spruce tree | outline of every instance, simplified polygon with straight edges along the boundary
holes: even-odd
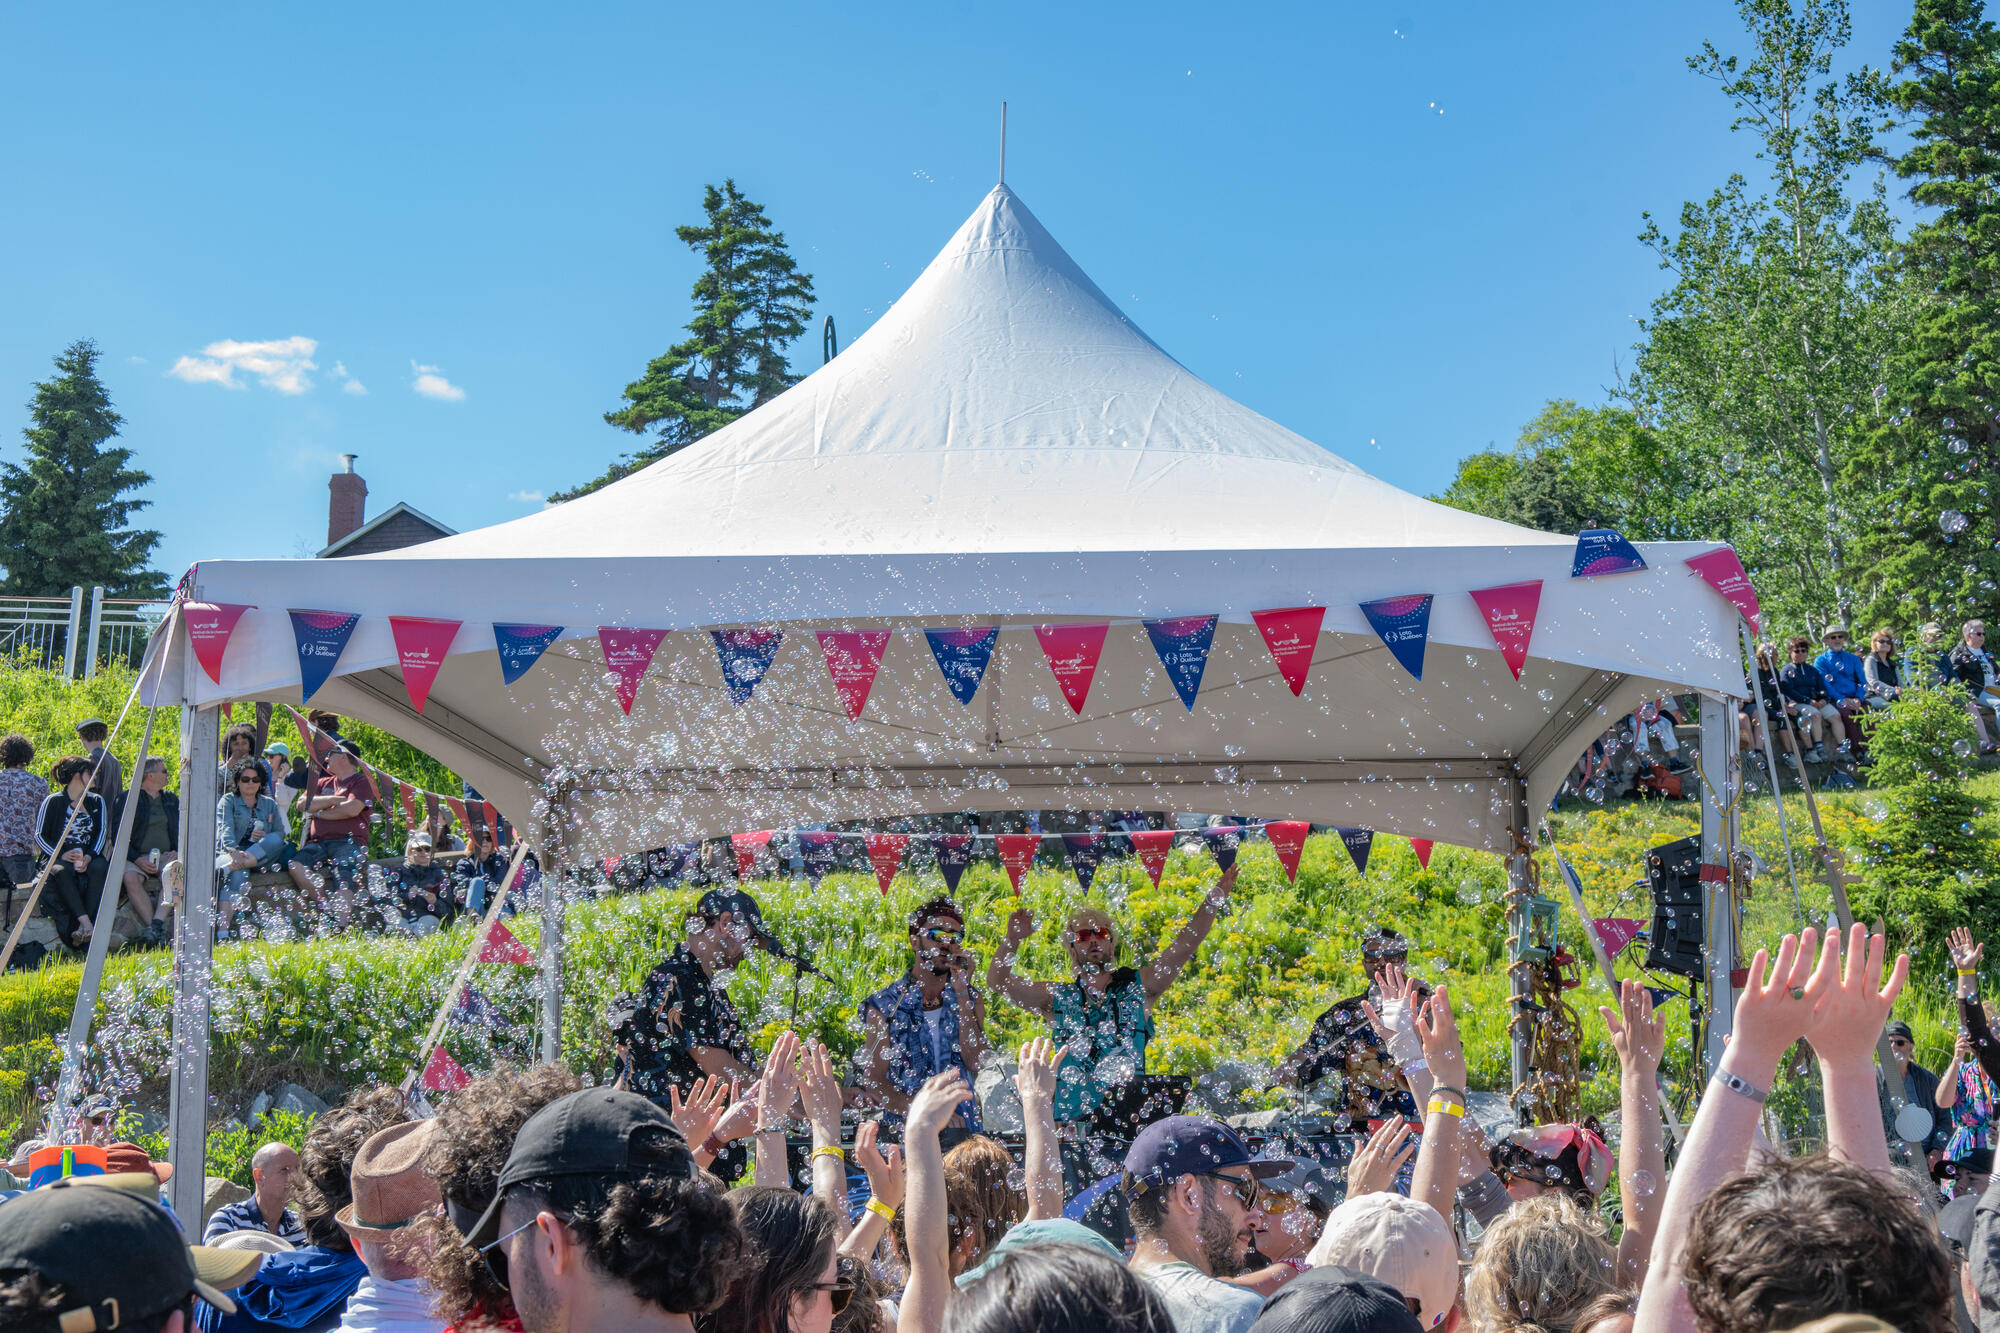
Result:
[[[1854,470],[1880,498],[1871,511],[1860,551],[1872,568],[1866,606],[1869,617],[1910,627],[1931,619],[1953,623],[2000,610],[2000,506],[1991,492],[2000,461],[2000,185],[2000,39],[1978,0],[1917,0],[1910,25],[1895,49],[1893,70],[1906,78],[1890,90],[1891,102],[1911,125],[1912,147],[1895,162],[1914,202],[1932,212],[1900,248],[1900,267],[1920,302],[1883,361],[1877,424]]]
[[[26,465],[0,464],[0,564],[6,568],[0,590],[11,596],[67,597],[73,586],[103,585],[108,596],[124,598],[165,597],[166,578],[147,564],[162,535],[158,531],[128,529],[130,515],[151,503],[130,494],[151,481],[149,474],[130,468],[131,449],[105,446],[118,435],[121,420],[95,370],[100,351],[92,340],[78,340],[55,357],[56,377],[37,383],[29,408],[32,423],[24,429]]]
[[[692,290],[696,313],[686,328],[691,335],[648,363],[645,374],[624,389],[625,406],[604,414],[606,423],[650,438],[645,445],[619,460],[597,480],[551,497],[559,501],[585,494],[682,449],[796,384],[784,350],[804,332],[812,303],[812,281],[791,256],[782,233],[773,230],[762,207],[746,198],[731,179],[704,192],[705,224],[676,228],[678,238],[702,255],[706,265]]]

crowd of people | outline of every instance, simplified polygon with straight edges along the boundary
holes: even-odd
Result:
[[[1368,990],[1330,1005],[1278,1074],[1295,1087],[1332,1081],[1328,1103],[1370,1130],[1347,1161],[1304,1158],[1284,1141],[1185,1110],[1182,1085],[1144,1073],[1151,1010],[1231,897],[1229,871],[1145,969],[1118,967],[1115,925],[1087,910],[1067,921],[1068,976],[1025,976],[1017,952],[1034,922],[1017,916],[984,981],[1049,1022],[1006,1066],[989,1047],[977,964],[950,899],[927,902],[910,918],[907,969],[863,1006],[864,1042],[847,1069],[819,1042],[782,1030],[760,1058],[717,981],[753,949],[778,949],[753,898],[733,888],[703,895],[681,943],[618,1009],[616,1078],[599,1087],[556,1065],[493,1071],[432,1106],[395,1088],[369,1087],[314,1121],[300,1150],[269,1144],[256,1155],[252,1197],[213,1214],[193,1247],[160,1202],[161,1163],[124,1175],[78,1175],[82,1149],[24,1145],[39,1177],[0,1205],[0,1326],[10,1329],[699,1330],[709,1333],[1288,1333],[1455,1333],[1773,1333],[1784,1329],[2000,1330],[2000,1197],[1986,1204],[1999,1054],[1977,988],[1984,950],[1962,929],[1950,939],[1964,1034],[1948,1077],[1923,1079],[1901,1054],[1896,1072],[1949,1122],[1942,1141],[1902,1145],[1951,1163],[1941,1192],[1890,1155],[1901,1134],[1874,1057],[1910,968],[1876,934],[1803,931],[1753,958],[1732,1019],[1732,1038],[1669,1165],[1657,1081],[1666,1036],[1645,987],[1626,981],[1603,1014],[1619,1061],[1622,1134],[1614,1151],[1591,1123],[1529,1125],[1488,1138],[1468,1113],[1467,1062],[1448,985],[1429,990],[1405,971],[1407,944],[1386,930],[1362,942]],[[1778,1065],[1803,1048],[1819,1066],[1826,1151],[1785,1157],[1761,1138]],[[1011,1079],[1018,1146],[997,1138],[995,1089],[973,1090],[997,1066]]]

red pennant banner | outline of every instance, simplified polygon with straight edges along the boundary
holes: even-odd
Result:
[[[469,1072],[440,1044],[433,1049],[422,1072],[420,1083],[425,1089],[438,1092],[454,1092],[466,1088],[473,1080]]]
[[[497,808],[491,801],[482,801],[484,824],[497,847],[499,841],[498,820]]]
[[[759,858],[767,852],[773,834],[771,830],[756,831],[731,834],[731,842],[735,853],[738,879],[750,878]]]
[[[619,855],[604,856],[601,862],[603,873],[608,877],[614,873],[624,858]]]
[[[287,711],[292,718],[302,744],[307,750],[314,768],[324,772],[327,758],[334,747],[333,740],[313,727],[304,716],[287,704]]]
[[[1737,554],[1732,548],[1725,548],[1686,559],[1685,563],[1734,605],[1749,623],[1753,634],[1759,634],[1760,600]]]
[[[478,955],[478,961],[492,963],[507,963],[521,965],[534,965],[537,961],[534,954],[497,918],[490,926],[488,935]]]
[[[1265,832],[1291,882],[1296,881],[1305,839],[1311,825],[1305,821],[1280,821],[1269,823],[1265,826]]]
[[[421,826],[416,812],[413,788],[407,783],[399,783],[398,787],[408,830],[412,832],[417,831]]]
[[[910,839],[909,834],[871,833],[864,836],[868,855],[878,879],[878,885],[883,895],[887,895],[904,859]]]
[[[1592,925],[1607,954],[1615,959],[1646,927],[1646,923],[1640,920],[1625,918],[1592,918]]]
[[[890,635],[890,630],[850,632],[819,632],[818,637],[832,682],[851,720],[857,720],[863,711]]]
[[[664,630],[599,626],[600,644],[608,670],[615,678],[618,697],[625,715],[630,716],[637,689],[659,646],[668,632]]]
[[[1470,595],[1484,615],[1497,646],[1515,679],[1519,680],[1530,647],[1542,586],[1541,579],[1471,591]]]
[[[1325,612],[1325,607],[1296,607],[1252,612],[1252,617],[1276,665],[1295,697],[1300,695],[1306,683]]]
[[[1037,625],[1035,631],[1051,670],[1074,713],[1080,715],[1087,700],[1109,626],[1105,623],[1085,625]]]
[[[1158,888],[1168,855],[1174,842],[1175,834],[1174,830],[1144,830],[1127,834],[1135,853],[1142,863],[1153,885]]]
[[[192,646],[198,662],[214,683],[219,685],[222,663],[226,648],[238,621],[245,612],[254,608],[249,605],[235,604],[187,603],[182,608]]]
[[[1410,843],[1421,869],[1427,871],[1433,848],[1433,840],[1411,838]]]
[[[421,714],[437,675],[462,621],[392,615],[388,617],[396,645],[405,687],[416,713]]]
[[[995,836],[998,856],[1010,879],[1014,892],[1018,898],[1023,879],[1033,862],[1040,846],[1040,836],[1035,834],[1000,834]]]

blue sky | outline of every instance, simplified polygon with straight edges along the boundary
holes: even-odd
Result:
[[[1547,397],[1600,398],[1665,277],[1635,240],[1644,209],[1668,216],[1753,160],[1722,96],[1683,65],[1703,38],[1741,47],[1733,4],[1664,5],[926,6],[457,5],[218,8],[10,6],[0,16],[0,404],[0,457],[16,458],[30,385],[69,340],[93,336],[165,535],[157,564],[174,575],[199,558],[309,555],[325,541],[326,478],[342,452],[359,454],[372,515],[402,499],[461,530],[518,516],[635,443],[599,420],[648,359],[681,336],[696,262],[671,229],[698,216],[702,185],[732,175],[785,232],[847,342],[896,298],[994,182],[998,102],[1010,101],[1008,181],[1106,291],[1183,364],[1246,403],[1406,489],[1437,490],[1462,454],[1511,439]],[[1851,56],[1881,63],[1908,7],[1860,5]],[[817,327],[793,363],[818,365]]]

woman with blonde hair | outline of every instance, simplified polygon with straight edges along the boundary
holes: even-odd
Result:
[[[1583,1209],[1567,1192],[1554,1191],[1516,1202],[1485,1233],[1465,1284],[1465,1306],[1477,1333],[1574,1333],[1580,1316],[1615,1287],[1615,1251],[1604,1223],[1596,1213]]]

